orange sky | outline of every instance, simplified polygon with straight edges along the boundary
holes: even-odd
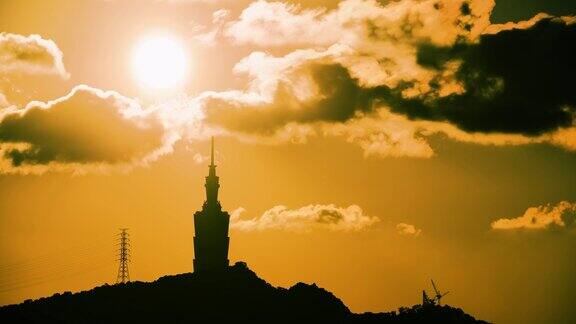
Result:
[[[537,136],[525,133],[473,132],[449,121],[411,120],[397,116],[391,121],[371,119],[351,125],[357,119],[304,121],[309,115],[288,123],[275,133],[245,131],[215,114],[216,126],[189,116],[203,110],[194,105],[206,91],[252,91],[251,85],[265,92],[267,84],[249,73],[238,73],[238,62],[255,51],[286,59],[294,50],[322,50],[348,40],[318,40],[318,45],[291,40],[278,46],[228,40],[213,17],[213,11],[229,9],[222,26],[230,26],[251,1],[53,1],[2,1],[0,5],[0,31],[25,36],[35,34],[52,41],[63,54],[63,62],[68,78],[60,73],[0,69],[0,92],[8,102],[0,107],[0,150],[10,144],[8,122],[32,100],[45,102],[66,96],[76,85],[85,84],[91,88],[80,90],[95,106],[104,105],[137,113],[141,124],[101,124],[89,114],[57,116],[53,130],[64,132],[44,143],[51,160],[18,165],[4,154],[0,169],[0,304],[8,304],[65,291],[79,291],[116,280],[115,240],[118,228],[129,227],[132,241],[131,279],[146,281],[192,270],[193,214],[204,202],[204,177],[207,173],[208,135],[215,134],[221,204],[229,213],[243,207],[242,220],[257,218],[279,204],[295,215],[308,208],[336,208],[343,218],[333,229],[320,223],[312,212],[290,222],[307,229],[301,232],[282,225],[260,223],[261,229],[231,228],[230,261],[245,261],[260,277],[277,286],[290,286],[299,281],[314,282],[335,294],[354,311],[386,311],[420,302],[421,292],[432,277],[442,289],[451,291],[445,301],[487,321],[511,323],[567,323],[576,317],[571,301],[576,287],[574,253],[576,197],[576,143],[573,124],[562,133],[551,130]],[[183,88],[164,96],[153,96],[134,79],[130,59],[138,40],[155,30],[167,31],[181,40],[192,68]],[[557,15],[574,14],[574,7],[536,2],[520,10],[521,3],[497,1],[492,23],[528,19],[541,10]],[[308,88],[307,70],[295,70],[282,76],[299,85],[295,95],[318,97],[317,84]],[[140,129],[147,129],[142,138],[153,138],[157,129],[179,137],[177,141],[162,137],[162,153],[140,156],[155,140],[140,143]],[[490,225],[498,219],[517,219],[526,213],[537,218],[534,227],[520,218],[517,228],[495,229]],[[109,157],[105,141],[133,149],[134,156]],[[295,12],[323,6],[336,11],[333,1],[307,1]],[[274,93],[289,112],[311,107],[292,105],[290,94]],[[269,78],[283,59],[269,66],[249,67]],[[393,73],[415,73],[415,78],[426,78],[429,71],[413,66]],[[363,219],[347,219],[348,206],[359,206]],[[388,133],[364,133],[376,120]],[[210,44],[198,39],[214,29],[219,33]],[[70,150],[51,155],[55,145],[65,147],[70,139]],[[279,109],[275,105],[253,108],[242,101],[239,107],[247,109]],[[414,232],[401,232],[398,224],[414,225]],[[61,109],[80,109],[82,98]],[[232,109],[222,111],[240,119],[246,117]],[[365,80],[359,67],[361,81],[386,83],[391,79]],[[401,135],[413,128],[420,130],[415,137]],[[285,117],[257,118],[260,122],[278,121]],[[217,113],[229,108],[215,99]],[[350,43],[372,50],[362,39]],[[565,210],[552,209],[563,201],[569,202]],[[103,94],[94,89],[115,91],[119,95]],[[557,213],[564,221],[563,226],[553,219]],[[402,51],[408,42],[388,51]],[[49,105],[48,110],[56,112],[58,105]],[[76,149],[77,142],[90,149]],[[179,111],[163,110],[166,105]],[[311,136],[306,127],[315,129]]]

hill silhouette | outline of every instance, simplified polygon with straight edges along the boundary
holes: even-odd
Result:
[[[398,312],[353,314],[345,304],[331,293],[313,284],[298,283],[288,289],[274,287],[260,278],[241,261],[222,272],[199,275],[191,273],[162,277],[152,283],[132,282],[122,284],[101,286],[88,291],[58,294],[33,301],[29,300],[17,305],[4,306],[0,308],[0,323],[199,323],[207,322],[216,323],[228,322],[247,323],[487,323],[475,319],[461,310],[447,306],[440,306],[401,308]]]

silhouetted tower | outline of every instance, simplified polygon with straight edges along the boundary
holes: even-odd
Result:
[[[228,256],[229,240],[228,234],[229,222],[229,214],[222,210],[220,202],[218,200],[219,178],[216,174],[216,166],[214,163],[214,137],[211,140],[211,163],[209,166],[209,173],[205,181],[206,198],[201,211],[197,211],[194,215],[195,234],[194,241],[194,249],[195,257],[193,261],[194,272],[199,273],[209,271],[216,271],[226,269],[229,264]]]
[[[118,240],[119,250],[119,266],[116,283],[125,283],[130,281],[128,265],[130,255],[129,254],[129,249],[130,247],[128,229],[123,227],[120,231]]]

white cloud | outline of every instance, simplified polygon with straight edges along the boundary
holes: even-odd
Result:
[[[212,21],[213,27],[209,31],[207,26],[199,25],[194,25],[193,29],[193,33],[195,34],[193,38],[201,44],[208,46],[214,46],[222,35],[225,25],[229,19],[230,11],[226,9],[220,9],[213,12],[212,17]]]
[[[344,208],[331,205],[310,205],[302,207],[298,209],[289,209],[285,206],[276,206],[266,211],[259,217],[248,219],[241,219],[241,214],[245,212],[245,208],[239,208],[232,212],[230,228],[243,231],[279,230],[297,232],[309,232],[315,229],[323,229],[333,231],[357,231],[365,229],[379,221],[379,218],[366,215],[359,206],[354,205]]]
[[[239,43],[250,43],[263,46],[300,45],[318,46],[339,43],[351,45],[368,46],[367,41],[414,41],[430,40],[439,45],[452,44],[457,38],[463,36],[474,40],[489,24],[489,16],[495,2],[491,0],[476,0],[472,1],[456,0],[443,1],[439,0],[406,0],[382,3],[375,0],[342,0],[336,10],[328,11],[323,8],[313,9],[303,9],[297,5],[281,2],[260,0],[252,3],[243,11],[238,19],[229,24],[226,34]],[[467,2],[470,14],[464,15],[461,8]],[[471,25],[470,32],[463,27],[466,23]]]
[[[0,109],[3,108],[8,107],[10,104],[6,98],[6,96],[2,93],[0,91]]]
[[[489,24],[489,15],[494,5],[493,1],[480,0],[470,1],[406,0],[383,3],[373,0],[347,0],[340,2],[336,9],[329,11],[322,8],[316,9],[303,9],[299,6],[282,2],[271,2],[260,0],[253,3],[244,10],[238,19],[228,23],[223,33],[238,43],[249,43],[265,47],[274,46],[306,46],[321,52],[334,45],[350,49],[345,55],[335,56],[335,61],[347,67],[354,77],[359,78],[362,85],[367,86],[385,85],[394,87],[401,81],[420,81],[414,87],[413,92],[418,93],[433,91],[428,84],[439,73],[422,67],[417,62],[417,46],[425,41],[438,45],[452,45],[458,40],[466,39],[473,42]],[[469,2],[470,14],[463,16],[461,7]],[[453,83],[445,85],[453,88],[459,86]],[[444,86],[438,92],[445,91]]]
[[[554,206],[548,205],[533,207],[528,208],[523,215],[515,218],[505,218],[499,219],[491,223],[492,230],[517,230],[521,229],[542,230],[554,227],[564,228],[576,220],[576,203],[563,201]]]
[[[333,125],[328,124],[324,126],[324,134],[328,136],[341,136],[345,138],[347,142],[356,144],[362,148],[366,157],[372,156],[379,157],[400,157],[429,158],[433,156],[434,152],[424,136],[422,134],[423,128],[417,123],[409,120],[403,116],[391,113],[387,110],[383,109],[379,111],[378,117],[362,117],[353,119],[345,123]]]
[[[4,73],[17,72],[34,74],[38,73],[49,74],[57,74],[64,78],[68,78],[69,74],[64,67],[63,58],[63,53],[52,40],[45,39],[38,35],[32,35],[26,36],[8,33],[0,33],[0,72]]]
[[[404,223],[400,223],[396,225],[397,234],[401,235],[410,236],[419,236],[421,232],[421,229],[417,229],[414,225]]]
[[[525,29],[533,27],[537,23],[543,19],[550,18],[554,21],[560,21],[565,23],[569,25],[576,23],[576,16],[569,16],[555,17],[546,13],[539,13],[533,17],[528,20],[524,21],[514,22],[509,22],[502,24],[493,24],[488,27],[484,32],[484,34],[496,34],[502,31],[510,30],[515,29]]]

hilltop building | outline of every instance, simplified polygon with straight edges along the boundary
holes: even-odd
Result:
[[[209,173],[206,179],[205,185],[206,193],[206,200],[203,205],[202,210],[198,211],[194,214],[195,233],[194,240],[194,249],[195,257],[193,262],[194,273],[200,273],[210,271],[217,271],[226,269],[229,265],[228,255],[229,243],[228,231],[229,227],[229,214],[222,210],[221,204],[218,200],[219,178],[216,174],[216,166],[214,163],[214,140],[212,137],[211,146],[211,163],[209,166]]]

